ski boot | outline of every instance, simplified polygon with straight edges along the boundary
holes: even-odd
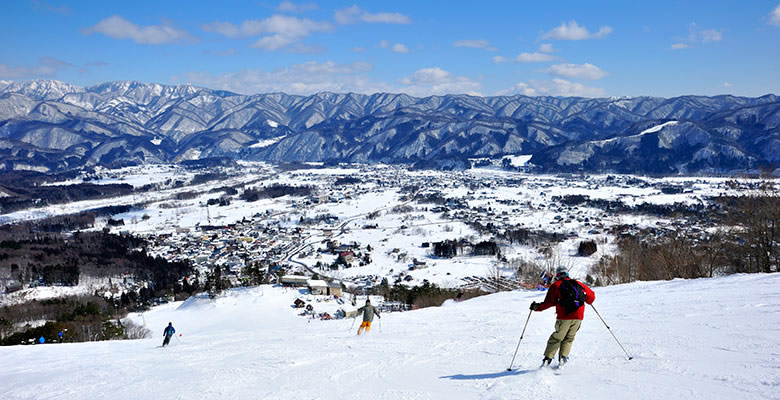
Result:
[[[540,368],[550,367],[550,366],[552,359],[545,356],[542,361]]]

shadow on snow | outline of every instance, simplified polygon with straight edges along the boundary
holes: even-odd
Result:
[[[521,375],[529,373],[535,370],[513,370],[511,371],[505,371],[493,373],[477,374],[470,375],[460,374],[439,377],[441,379],[464,380],[472,380],[493,379],[508,376]]]

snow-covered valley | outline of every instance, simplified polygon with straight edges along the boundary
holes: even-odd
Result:
[[[230,262],[237,272],[250,261],[269,259],[288,265],[294,271],[304,265],[327,277],[357,283],[367,279],[376,286],[384,276],[389,280],[410,279],[409,285],[419,285],[425,281],[452,288],[470,284],[468,278],[488,276],[496,258],[492,256],[442,258],[432,256],[432,242],[466,239],[474,243],[493,239],[504,231],[521,230],[559,235],[554,244],[500,242],[501,253],[508,261],[561,262],[584,277],[599,260],[615,253],[616,226],[667,231],[691,227],[705,230],[711,226],[684,219],[610,209],[610,204],[626,207],[671,207],[703,210],[711,197],[733,193],[726,185],[728,178],[700,177],[651,178],[622,175],[538,175],[501,170],[489,167],[458,171],[417,171],[390,165],[348,165],[326,168],[320,166],[286,171],[266,163],[242,163],[222,170],[225,179],[190,184],[198,173],[176,166],[150,166],[98,171],[94,183],[128,183],[137,188],[152,184],[164,185],[158,189],[125,196],[48,205],[0,215],[0,222],[14,223],[70,214],[116,205],[128,205],[128,211],[97,219],[92,229],[137,235],[159,243],[148,250],[152,255],[175,260],[187,260],[203,270]],[[242,194],[253,188],[282,184],[312,187],[311,196],[284,196],[247,202]],[[328,241],[349,245],[346,249],[370,257],[353,261],[349,268],[332,268],[338,254],[325,248]],[[589,240],[598,244],[598,251],[590,257],[578,256],[578,245]],[[603,206],[567,203],[572,197],[610,203]],[[24,295],[26,299],[36,294],[19,293],[13,296],[0,295],[0,303],[9,303]],[[512,276],[514,269],[510,264],[501,263],[502,275]],[[491,226],[489,232],[477,232],[476,226]],[[107,225],[110,218],[123,222],[120,226]],[[403,192],[403,187],[416,187],[417,193]],[[228,194],[231,188],[238,188],[239,193]],[[204,230],[204,226],[226,229]],[[84,294],[95,290],[85,287]]]

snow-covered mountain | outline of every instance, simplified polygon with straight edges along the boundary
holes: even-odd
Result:
[[[758,98],[685,96],[669,99],[647,97],[602,99],[516,96],[483,97],[452,95],[417,98],[402,94],[377,93],[372,95],[320,93],[306,97],[274,93],[249,96],[186,85],[172,86],[131,81],[111,82],[83,88],[56,81],[37,80],[0,85],[0,159],[5,169],[30,169],[55,170],[102,164],[175,162],[189,159],[222,156],[260,160],[285,161],[419,162],[430,165],[461,163],[467,158],[525,154],[534,156],[531,163],[543,170],[574,170],[671,173],[744,171],[780,162],[780,102],[774,94]],[[661,125],[659,130],[640,136],[646,129]],[[680,122],[674,125],[662,125],[670,121]]]
[[[142,398],[391,399],[538,399],[574,397],[584,399],[768,399],[777,398],[780,337],[779,274],[754,274],[707,279],[642,282],[596,289],[595,307],[610,327],[609,331],[590,307],[587,311],[565,370],[537,370],[555,319],[553,310],[531,314],[522,342],[518,342],[532,301],[541,301],[545,292],[522,291],[506,292],[409,312],[384,314],[366,335],[356,336],[353,320],[308,321],[289,305],[300,295],[297,291],[268,287],[235,289],[212,302],[206,297],[165,305],[131,318],[151,328],[154,337],[144,340],[0,347],[0,395],[3,399],[84,398],[138,399]],[[163,329],[170,320],[178,332],[170,347],[160,348]],[[323,309],[337,305],[315,302],[315,307]],[[517,348],[513,371],[506,371]],[[633,358],[629,361],[613,335]]]

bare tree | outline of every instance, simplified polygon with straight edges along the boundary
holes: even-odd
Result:
[[[135,324],[132,320],[126,319],[123,323],[125,335],[127,339],[141,339],[149,337],[151,335],[151,331],[147,328],[143,326]]]
[[[490,285],[494,286],[496,292],[502,291],[502,287],[501,282],[503,275],[503,273],[498,262],[495,262],[488,267],[487,268],[486,273],[487,281]]]
[[[545,270],[540,264],[529,260],[523,257],[519,257],[517,258],[513,258],[508,261],[509,268],[514,271],[516,279],[521,282],[535,282],[539,280]]]
[[[565,255],[559,246],[556,244],[547,248],[544,251],[545,258],[542,264],[543,271],[549,272],[554,275],[556,270],[559,268],[564,268],[567,270],[571,270],[574,265],[573,260]]]

